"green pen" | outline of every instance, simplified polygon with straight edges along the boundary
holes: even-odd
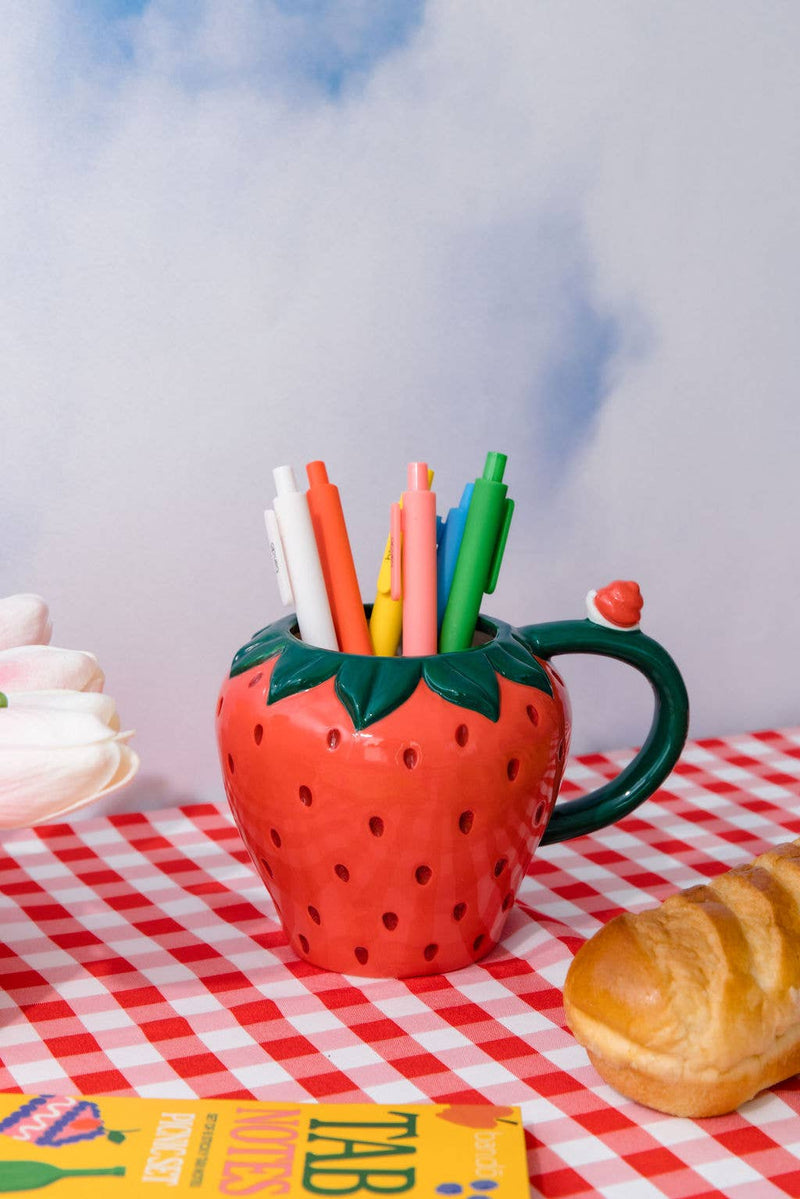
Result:
[[[440,652],[464,650],[471,646],[483,595],[494,591],[496,585],[514,507],[513,501],[507,498],[507,486],[502,480],[508,456],[495,452],[488,452],[482,476],[475,482],[449,596],[442,623],[440,642]]]

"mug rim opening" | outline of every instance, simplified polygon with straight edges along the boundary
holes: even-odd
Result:
[[[382,661],[398,660],[408,662],[415,659],[426,660],[433,658],[449,658],[455,654],[470,653],[481,650],[496,640],[499,633],[499,625],[496,620],[479,614],[477,620],[472,644],[464,650],[447,651],[429,655],[413,655],[405,656],[398,654],[392,656],[356,654],[338,650],[331,650],[305,641],[300,637],[299,624],[296,619],[289,625],[286,631],[288,636],[299,645],[316,653],[334,654],[343,658],[366,659],[374,657]],[[369,604],[364,607],[368,620],[373,606]]]

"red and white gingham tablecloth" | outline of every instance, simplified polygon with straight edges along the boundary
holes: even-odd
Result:
[[[615,1199],[800,1196],[800,1079],[790,1080],[729,1116],[699,1121],[665,1116],[623,1099],[602,1082],[565,1026],[560,990],[573,952],[600,924],[621,910],[636,911],[748,859],[770,846],[800,836],[800,734],[800,728],[690,742],[666,785],[624,822],[596,834],[539,850],[509,920],[503,944],[481,963],[449,975],[399,981],[341,976],[310,967],[290,951],[266,891],[253,871],[228,811],[207,804],[54,825],[5,835],[0,846],[0,1091],[313,1101],[480,1102],[522,1106],[533,1196],[599,1195]],[[561,795],[570,798],[614,775],[630,753],[573,758]]]

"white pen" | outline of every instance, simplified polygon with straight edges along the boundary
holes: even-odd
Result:
[[[270,549],[277,576],[281,599],[285,605],[294,602],[301,639],[305,642],[325,649],[338,650],[338,644],[306,495],[298,489],[293,469],[289,464],[273,469],[276,492],[273,508],[265,513]]]

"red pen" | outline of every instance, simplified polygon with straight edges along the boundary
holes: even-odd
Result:
[[[373,654],[372,646],[338,489],[334,484],[330,483],[324,462],[317,460],[306,465],[309,484],[307,498],[339,648],[343,652],[358,654]]]

